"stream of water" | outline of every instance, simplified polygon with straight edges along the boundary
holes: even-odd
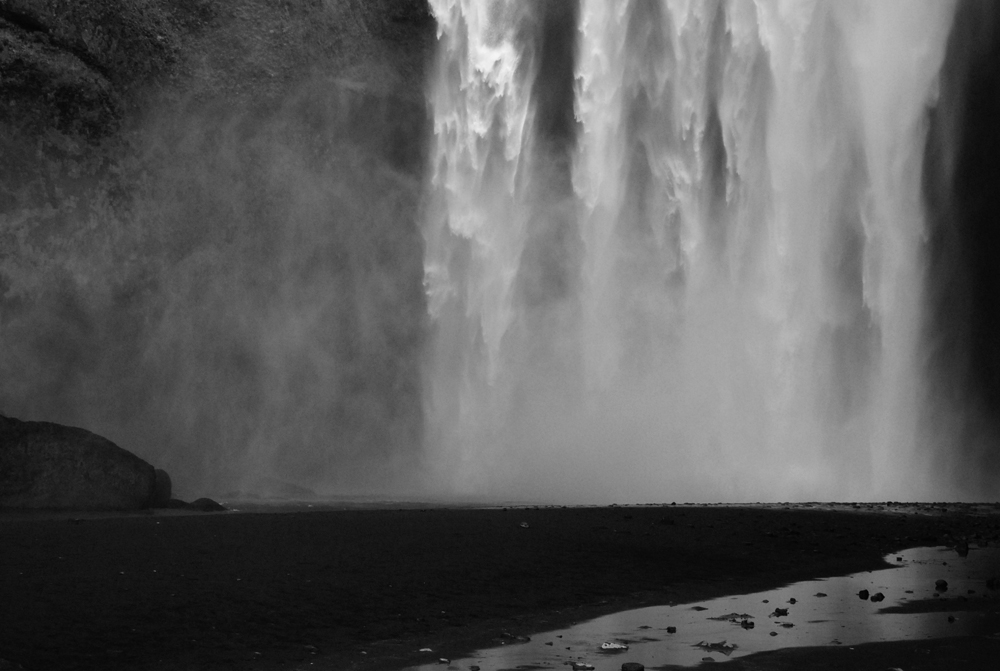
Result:
[[[911,549],[885,557],[893,568],[798,583],[765,592],[724,597],[697,603],[645,608],[612,614],[565,629],[532,635],[528,642],[510,642],[443,665],[433,651],[427,652],[429,663],[410,667],[406,671],[468,670],[477,667],[482,671],[573,668],[617,671],[624,662],[639,662],[649,669],[667,665],[688,666],[782,648],[812,646],[850,646],[872,642],[918,640],[967,635],[1000,635],[1000,549],[973,547],[965,558],[945,547]],[[624,650],[602,651],[604,644],[627,646]]]

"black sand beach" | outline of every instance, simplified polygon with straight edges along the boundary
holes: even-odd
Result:
[[[502,634],[524,635],[619,610],[758,590],[800,580],[879,568],[885,554],[905,547],[946,544],[960,537],[988,543],[1000,536],[1000,511],[996,506],[869,504],[859,505],[778,504],[750,506],[642,506],[590,508],[416,509],[339,510],[295,513],[148,514],[119,516],[0,514],[0,658],[30,671],[66,669],[395,669],[428,658],[419,648],[431,648],[437,657],[454,658],[477,647],[499,644]],[[994,669],[1000,640],[983,638],[798,650],[751,656],[725,664],[738,669],[846,668],[861,669]]]

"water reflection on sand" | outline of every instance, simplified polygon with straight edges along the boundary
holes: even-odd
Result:
[[[529,642],[515,642],[477,652],[468,658],[442,663],[432,650],[425,665],[409,667],[407,671],[436,671],[477,667],[484,671],[519,668],[566,668],[571,665],[605,671],[620,669],[623,662],[638,662],[650,669],[667,665],[694,665],[708,658],[718,661],[757,652],[799,646],[855,645],[871,642],[926,639],[965,635],[990,635],[1000,631],[1000,592],[993,578],[1000,577],[1000,551],[996,548],[971,548],[965,558],[947,547],[909,549],[886,557],[892,568],[795,584],[768,592],[724,597],[694,604],[648,607],[609,615],[565,629],[534,635]],[[625,643],[628,651],[604,652],[600,646],[607,642]]]

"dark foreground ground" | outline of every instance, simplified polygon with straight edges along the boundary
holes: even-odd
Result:
[[[1000,506],[958,505],[795,506],[718,507],[656,506],[594,508],[414,509],[349,510],[274,514],[233,513],[99,517],[0,515],[0,658],[30,671],[69,669],[392,669],[428,657],[415,652],[424,646],[449,659],[499,639],[502,633],[528,634],[621,609],[759,590],[798,580],[878,568],[884,554],[910,546],[947,544],[957,537],[996,543],[1000,534]],[[1000,639],[972,638],[941,641],[798,650],[750,656],[722,666],[743,669],[996,669],[1000,659]]]

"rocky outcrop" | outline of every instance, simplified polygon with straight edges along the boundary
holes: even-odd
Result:
[[[176,36],[166,12],[154,4],[143,0],[98,0],[68,3],[57,0],[0,0],[0,95],[6,103],[0,111],[0,121],[36,134],[50,128],[72,135],[99,137],[116,129],[133,91],[171,68],[176,61]]]
[[[83,429],[45,422],[29,422],[0,416],[0,509],[127,510],[146,508],[170,498],[169,479],[164,472],[160,477],[150,464],[102,437]]]

